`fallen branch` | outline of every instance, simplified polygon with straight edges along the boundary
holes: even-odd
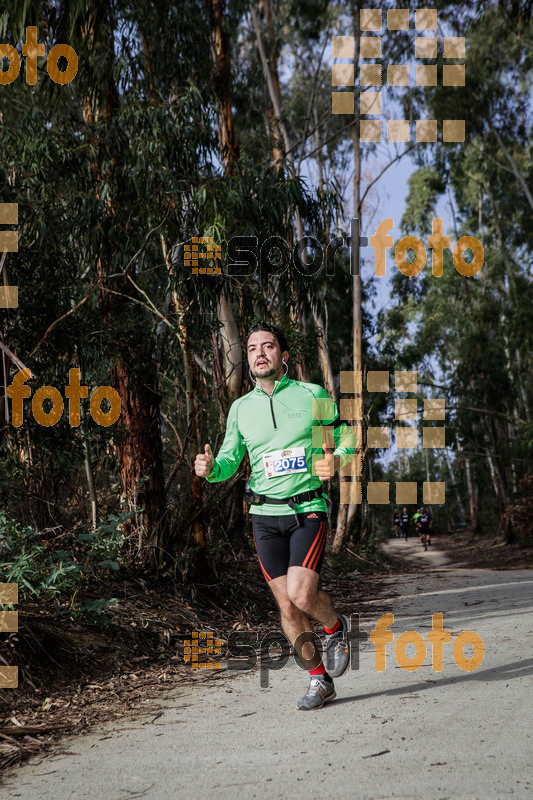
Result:
[[[61,727],[41,726],[9,726],[0,728],[0,735],[12,737],[17,736],[33,735],[41,733],[45,733],[56,732],[62,729]]]
[[[371,561],[360,556],[356,554],[347,547],[345,547],[346,551],[351,554],[354,558],[363,562],[371,565],[375,565],[376,563],[375,561]]]

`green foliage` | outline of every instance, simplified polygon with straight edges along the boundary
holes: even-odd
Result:
[[[432,221],[435,216],[435,207],[438,196],[445,190],[445,183],[442,176],[434,168],[425,166],[413,173],[408,179],[409,191],[406,207],[401,222],[402,229],[412,235],[416,232],[420,232],[425,240],[432,231]]]
[[[119,527],[128,521],[130,514],[109,515],[107,523],[101,522],[95,531],[90,533],[73,532],[61,534],[51,539],[41,532],[10,519],[1,511],[0,516],[0,546],[3,559],[0,563],[1,581],[18,583],[21,604],[26,600],[36,602],[58,617],[66,614],[70,616],[91,618],[109,608],[115,607],[118,603],[117,598],[80,600],[80,594],[97,580],[117,572],[120,568],[125,537]]]
[[[20,252],[8,255],[5,268],[11,283],[22,287],[19,308],[2,314],[2,340],[35,372],[32,391],[49,384],[63,392],[70,368],[80,366],[84,384],[121,386],[124,409],[153,436],[142,453],[126,453],[131,430],[121,423],[111,430],[96,427],[86,415],[78,430],[69,427],[67,406],[59,424],[47,429],[32,420],[27,399],[22,430],[2,429],[0,501],[10,522],[4,522],[23,588],[32,596],[51,598],[58,609],[77,608],[79,591],[93,573],[117,571],[110,532],[100,529],[97,539],[65,536],[60,549],[35,531],[57,525],[70,528],[88,515],[86,468],[92,466],[101,511],[118,507],[124,473],[135,474],[135,489],[163,505],[162,516],[171,521],[174,538],[163,543],[171,560],[190,545],[191,487],[190,456],[206,430],[215,437],[223,428],[225,363],[217,305],[222,290],[232,306],[239,334],[257,317],[276,320],[287,326],[293,354],[303,356],[313,380],[321,381],[313,309],[319,308],[325,327],[334,374],[353,365],[351,278],[346,254],[339,253],[335,275],[304,276],[292,267],[281,274],[257,270],[243,278],[228,274],[196,277],[183,268],[183,248],[192,236],[212,236],[225,254],[232,236],[255,235],[259,247],[272,235],[294,244],[296,211],[305,231],[325,243],[347,218],[354,143],[344,115],[331,115],[331,71],[327,62],[332,34],[351,34],[360,6],[322,0],[273,0],[255,5],[271,75],[279,90],[282,120],[290,138],[291,158],[278,160],[280,129],[272,107],[247,0],[220,3],[227,40],[227,73],[217,57],[215,21],[196,0],[124,3],[14,0],[0,17],[0,38],[18,45],[27,24],[38,24],[42,42],[68,42],[79,54],[79,73],[72,83],[61,88],[46,77],[41,59],[37,85],[29,88],[22,76],[4,89],[1,119],[0,201],[19,203]],[[531,140],[532,23],[522,3],[438,1],[439,21],[447,35],[467,36],[466,90],[441,86],[394,93],[406,119],[466,118],[466,142],[415,146],[418,170],[411,178],[402,227],[427,241],[438,199],[447,192],[453,204],[455,235],[474,234],[483,239],[486,263],[478,278],[461,279],[446,252],[443,278],[435,279],[428,268],[413,280],[395,273],[391,307],[376,321],[371,314],[374,281],[363,286],[363,359],[365,369],[418,369],[428,382],[443,385],[448,405],[447,434],[453,449],[476,453],[475,480],[481,487],[493,486],[485,455],[491,452],[509,485],[531,459],[530,420],[533,416],[532,345],[531,209],[516,170],[533,192]],[[384,65],[403,61],[413,34],[383,31]],[[240,157],[228,164],[221,140],[230,108]],[[167,474],[182,454],[182,467],[168,494],[153,476]],[[369,424],[379,424],[386,399],[379,397],[369,411]],[[368,146],[363,147],[362,180],[366,180]]]

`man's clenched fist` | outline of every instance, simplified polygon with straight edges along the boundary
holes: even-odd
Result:
[[[195,468],[196,475],[202,477],[207,477],[210,473],[214,465],[214,458],[211,451],[210,445],[206,444],[204,448],[204,453],[199,453],[196,457],[194,466]]]

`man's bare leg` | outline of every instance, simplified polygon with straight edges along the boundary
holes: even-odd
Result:
[[[295,649],[305,668],[310,671],[317,668],[321,662],[321,656],[315,644],[313,627],[307,615],[292,602],[287,591],[287,575],[271,580],[269,584],[279,608],[282,628],[291,644]]]
[[[294,566],[289,568],[287,578],[287,594],[296,607],[318,620],[327,628],[333,628],[337,622],[338,616],[328,595],[318,587],[319,581],[319,575],[314,571],[304,567]]]
[[[269,585],[276,599],[280,612],[282,628],[307,670],[314,670],[321,662],[321,656],[315,645],[313,628],[309,619],[308,614],[321,622],[327,627],[334,627],[338,618],[328,594],[318,588],[319,575],[311,570],[301,567],[290,567],[287,575],[271,580]]]

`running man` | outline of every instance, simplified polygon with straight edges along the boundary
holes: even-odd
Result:
[[[400,521],[402,533],[406,541],[408,541],[409,528],[411,517],[406,507],[403,507],[402,513],[400,516]]]
[[[355,436],[351,428],[340,420],[336,405],[321,386],[289,379],[287,375],[289,354],[286,338],[280,328],[261,322],[250,330],[246,342],[247,359],[254,389],[233,403],[228,414],[225,439],[215,459],[207,443],[204,452],[196,457],[195,472],[210,482],[224,481],[236,472],[247,450],[250,458],[251,474],[247,489],[256,548],[261,569],[280,610],[282,628],[310,675],[307,693],[297,701],[300,710],[318,709],[336,697],[333,679],[346,673],[350,662],[347,619],[341,614],[337,614],[329,597],[319,586],[319,575],[324,555],[327,533],[327,495],[322,485],[338,469],[353,460]],[[326,636],[324,647],[325,666],[315,645],[313,628],[309,616],[322,622]],[[336,447],[332,454],[322,447],[324,433],[332,437]],[[328,426],[327,433],[318,426]]]
[[[421,507],[420,512],[419,524],[420,526],[420,537],[426,551],[431,543],[431,538],[430,531],[433,527],[433,518],[429,512],[425,511],[424,507]]]
[[[420,514],[421,509],[417,509],[413,515],[413,521],[415,528],[415,533],[419,535],[419,538],[421,538],[420,527],[420,520],[421,512]]]
[[[398,510],[399,509],[395,509],[393,516],[393,522],[395,534],[395,537],[398,538],[400,537],[400,514]]]

